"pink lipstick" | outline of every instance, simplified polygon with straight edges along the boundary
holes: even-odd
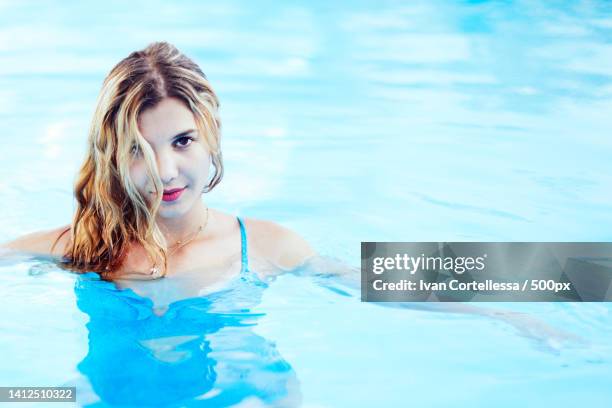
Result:
[[[181,195],[185,189],[186,188],[175,188],[177,189],[165,190],[163,192],[163,196],[162,198],[164,202],[169,202],[176,201]]]

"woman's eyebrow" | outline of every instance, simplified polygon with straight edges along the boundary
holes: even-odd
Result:
[[[195,132],[195,129],[190,129],[183,131],[177,134],[170,139],[175,139],[181,137],[186,136],[193,132]]]

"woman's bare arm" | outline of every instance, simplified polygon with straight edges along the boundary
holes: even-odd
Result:
[[[293,270],[297,268],[316,256],[316,252],[304,238],[294,231],[274,222],[247,218],[246,221],[247,235],[250,243],[257,254],[262,257],[274,267],[263,271],[257,271],[268,277],[284,273]]]
[[[540,319],[529,314],[505,309],[475,305],[463,302],[374,302],[377,306],[429,312],[438,312],[455,313],[481,316],[505,322],[517,329],[520,335],[533,340],[546,349],[553,349],[561,343],[570,342],[574,343],[585,342],[581,337],[567,331],[553,327]],[[327,287],[336,283],[353,290],[359,295],[361,288],[361,278],[360,269],[345,264],[339,260],[323,257],[314,257],[292,272],[297,274],[321,277],[320,283]]]
[[[61,256],[69,238],[69,226],[64,226],[59,228],[31,233],[0,245],[1,254],[8,254],[12,252],[16,252],[42,256]]]

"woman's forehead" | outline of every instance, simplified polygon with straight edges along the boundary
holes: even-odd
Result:
[[[173,138],[177,135],[190,129],[197,129],[195,119],[192,112],[180,99],[170,98],[165,98],[153,107],[147,109],[140,114],[138,120],[139,131],[148,142],[161,141]]]

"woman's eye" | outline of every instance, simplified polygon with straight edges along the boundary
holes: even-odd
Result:
[[[133,156],[137,156],[140,155],[141,151],[140,147],[137,145],[133,145],[130,150],[130,152]]]
[[[184,136],[177,139],[176,139],[174,143],[175,147],[183,148],[188,146],[192,143],[193,139],[193,138],[186,136]]]

